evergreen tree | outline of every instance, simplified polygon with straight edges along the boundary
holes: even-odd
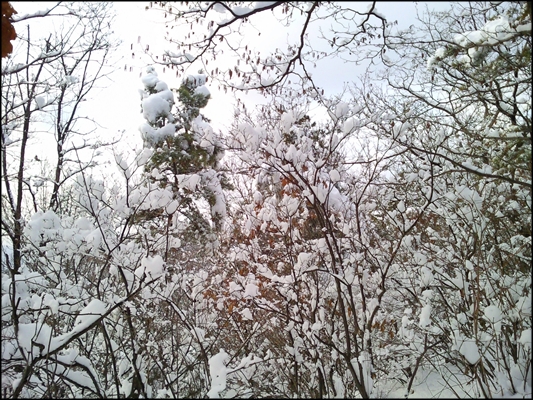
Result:
[[[177,212],[188,221],[187,231],[198,239],[204,238],[218,228],[225,213],[225,203],[222,190],[221,175],[218,170],[219,162],[223,155],[222,149],[207,118],[199,111],[206,106],[210,97],[209,90],[205,87],[206,79],[204,74],[191,75],[184,79],[179,88],[170,90],[165,82],[159,80],[153,67],[149,67],[143,81],[145,88],[142,94],[142,109],[146,122],[140,128],[146,147],[154,148],[153,158],[145,165],[145,172],[150,174],[151,180],[161,186],[171,188],[178,205]],[[210,206],[211,216],[202,211],[201,202]],[[175,92],[178,96],[177,109],[173,112]]]

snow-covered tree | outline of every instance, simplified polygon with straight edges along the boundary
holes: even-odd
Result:
[[[1,207],[20,204],[19,242],[2,248],[2,365],[4,394],[10,397],[278,398],[415,397],[436,377],[434,397],[483,397],[531,396],[531,100],[531,14],[529,2],[460,3],[444,13],[426,12],[421,17],[422,26],[397,33],[377,10],[377,1],[359,8],[349,3],[218,2],[188,3],[158,2],[148,8],[163,8],[173,24],[190,26],[190,34],[176,39],[179,53],[167,52],[162,63],[183,72],[187,64],[200,62],[205,73],[185,74],[177,89],[170,89],[150,66],[142,78],[141,102],[143,146],[130,152],[113,149],[117,169],[98,171],[80,160],[67,174],[67,163],[58,163],[65,179],[58,192],[13,190],[30,186],[24,165],[3,179],[8,190]],[[255,109],[239,102],[229,131],[217,133],[202,112],[210,98],[207,80],[238,91],[259,88],[267,100]],[[384,71],[369,69],[360,81],[347,83],[342,93],[325,95],[308,68],[326,55],[349,61],[383,61]],[[253,43],[245,29],[267,12],[282,25],[302,28],[285,49],[268,52]],[[13,126],[2,135],[4,171],[11,171],[5,160],[15,148],[23,161],[25,147]],[[319,33],[332,50],[323,52],[310,36],[325,18],[331,29]],[[233,66],[223,67],[216,56],[229,50],[238,56]],[[9,219],[2,220],[3,234],[12,232],[17,207],[10,207]],[[6,94],[15,70],[1,81]],[[38,108],[49,107],[40,96],[33,95]]]
[[[89,162],[77,163],[78,153],[83,149],[90,149],[91,143],[84,137],[89,133],[79,126],[82,118],[78,111],[91,89],[106,72],[105,63],[112,46],[106,26],[110,17],[108,5],[53,6],[50,10],[30,15],[15,15],[11,17],[19,31],[14,53],[2,63],[2,237],[8,237],[13,245],[14,257],[13,273],[17,274],[21,266],[20,255],[24,222],[29,211],[45,210],[49,207],[57,211],[60,206],[60,189],[65,181],[80,171],[93,165],[94,150]],[[52,18],[55,12],[69,19],[71,26],[66,22],[64,30],[49,33],[47,38],[30,37],[33,27],[30,23],[22,30],[22,22],[34,18]],[[28,153],[36,149],[29,146],[37,140],[43,140],[43,126],[48,127],[53,134],[55,159],[46,160],[43,154]],[[39,175],[40,163],[46,164],[46,173]]]
[[[206,78],[204,74],[191,75],[185,78],[178,90],[170,90],[165,82],[159,80],[153,67],[149,67],[143,81],[145,88],[141,95],[143,116],[146,120],[140,128],[146,147],[153,148],[154,152],[145,169],[148,174],[163,187],[170,187],[175,196],[177,214],[189,221],[191,227],[190,231],[204,237],[221,224],[226,211],[222,186],[224,177],[218,169],[223,152],[216,135],[208,119],[199,111],[207,105],[210,95],[206,85]],[[206,201],[208,207],[207,214],[198,203],[198,199]],[[178,93],[178,102],[175,107],[174,91]]]
[[[276,95],[283,103],[264,108],[258,116],[247,115],[244,107],[226,145],[237,156],[230,215],[234,222],[222,243],[228,247],[226,268],[219,274],[226,286],[210,291],[208,296],[219,299],[235,322],[235,344],[224,349],[234,355],[253,342],[264,351],[255,376],[273,377],[266,360],[284,373],[276,388],[252,386],[253,378],[229,381],[232,389],[245,384],[257,393],[297,396],[333,396],[341,386],[344,394],[373,395],[376,388],[395,387],[409,394],[425,371],[438,371],[458,397],[465,393],[467,382],[454,390],[451,378],[469,380],[480,397],[529,391],[531,309],[523,306],[530,297],[531,272],[524,266],[530,261],[531,173],[531,68],[531,13],[529,3],[471,3],[455,6],[448,12],[423,14],[422,29],[394,33],[373,2],[364,13],[339,3],[280,4],[200,3],[157,3],[176,24],[194,24],[197,17],[206,23],[187,36],[167,38],[183,52],[166,52],[162,64],[176,68],[200,61],[225,88],[244,90],[258,88]],[[308,67],[327,55],[354,62],[380,59],[387,68],[383,75],[368,74],[359,84],[348,85],[350,98],[327,98],[312,77]],[[284,49],[261,54],[242,32],[267,10],[289,27],[301,26],[300,35]],[[332,49],[324,52],[306,37],[324,14],[332,27],[321,35]],[[329,117],[318,123],[292,104],[296,97],[319,105]],[[240,58],[228,69],[215,65],[217,54],[232,51]],[[272,329],[260,325],[251,331],[246,325],[269,318]],[[334,348],[338,364],[327,358]],[[260,340],[270,335],[275,341]]]
[[[397,113],[397,118],[406,120],[411,126],[404,134],[396,136],[390,128],[388,133],[401,146],[438,170],[435,182],[439,199],[433,223],[425,234],[424,259],[432,261],[425,264],[421,273],[430,284],[433,323],[443,334],[434,340],[452,355],[445,364],[463,371],[477,384],[475,389],[481,397],[527,391],[531,360],[528,341],[531,324],[530,306],[522,307],[531,297],[531,142],[531,10],[529,4],[516,2],[492,3],[473,2],[459,5],[449,12],[424,14],[421,27],[392,38],[385,62],[394,67],[387,70],[386,79],[397,92],[406,114]],[[391,101],[384,98],[384,109],[395,109]]]

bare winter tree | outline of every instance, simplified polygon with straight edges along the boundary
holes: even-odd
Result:
[[[438,126],[446,139],[455,139],[442,146],[437,155],[455,168],[490,179],[500,179],[527,189],[531,190],[531,108],[525,99],[531,98],[531,30],[530,26],[531,14],[529,3],[511,2],[493,3],[481,2],[457,3],[450,12],[424,13],[420,18],[420,26],[388,38],[388,52],[380,54],[384,62],[388,66],[386,79],[389,85],[412,100],[411,114],[423,117],[426,124]],[[413,148],[421,153],[426,150]]]
[[[1,80],[2,112],[1,156],[2,170],[2,273],[9,277],[9,284],[5,287],[9,300],[2,312],[9,310],[9,318],[3,318],[2,329],[3,342],[12,333],[16,339],[21,331],[19,327],[26,321],[24,307],[20,304],[22,273],[26,265],[23,259],[23,250],[29,243],[25,232],[32,213],[73,209],[62,190],[71,177],[94,166],[97,147],[90,135],[94,119],[83,116],[82,102],[88,99],[89,94],[109,72],[108,59],[115,45],[111,36],[112,11],[108,3],[63,3],[59,2],[44,10],[25,15],[17,14],[10,16],[17,33],[13,54],[2,62]],[[18,384],[13,387],[12,395],[17,398],[29,384],[37,358],[30,359]],[[10,376],[21,368],[19,361],[1,359],[3,376]],[[59,23],[56,30],[48,31],[44,37],[33,21]],[[50,389],[49,395],[61,395]],[[44,236],[39,244],[46,245]]]
[[[109,7],[103,4],[79,5],[63,5],[59,3],[46,11],[30,15],[17,16],[14,23],[19,32],[15,54],[3,62],[2,69],[2,165],[3,185],[2,206],[4,213],[2,220],[2,235],[8,235],[13,243],[16,256],[19,250],[25,210],[35,211],[49,207],[55,210],[60,208],[60,189],[64,182],[79,171],[95,164],[91,161],[78,165],[68,162],[76,160],[78,152],[94,145],[89,141],[90,128],[82,126],[84,120],[92,120],[82,116],[81,105],[87,98],[89,93],[106,74],[106,66],[113,44],[109,37],[111,20]],[[23,25],[24,21],[31,21],[35,18],[51,18],[55,16],[72,20],[61,29],[51,33],[46,37],[33,36],[31,24]],[[48,159],[30,144],[44,140],[48,131],[53,133],[55,159]],[[37,193],[48,186],[49,192],[39,205]],[[39,175],[41,163],[46,163],[47,173]],[[19,271],[20,263],[17,255],[13,271]]]
[[[167,19],[166,26],[169,30],[166,38],[173,49],[162,55],[151,54],[154,61],[181,71],[194,63],[201,65],[210,78],[233,90],[259,89],[264,90],[280,90],[287,87],[287,96],[312,90],[317,95],[324,92],[314,83],[311,70],[319,60],[336,56],[345,51],[349,54],[357,48],[358,60],[375,58],[380,52],[373,49],[364,55],[358,45],[372,43],[383,46],[388,31],[395,23],[387,21],[376,9],[376,2],[371,2],[366,10],[353,4],[330,2],[278,2],[246,4],[239,2],[215,2],[194,2],[183,4],[172,2],[160,2],[150,3],[153,9],[161,10]],[[288,39],[285,48],[269,49],[269,32],[255,26],[264,18],[272,22],[268,29],[272,32],[287,32]],[[224,65],[216,60],[223,55],[235,56],[235,65]],[[325,32],[320,25],[325,20],[331,21],[331,28]],[[186,34],[175,34],[182,31]]]

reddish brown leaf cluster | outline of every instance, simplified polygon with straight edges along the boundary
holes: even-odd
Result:
[[[2,9],[1,32],[1,57],[3,58],[8,56],[13,51],[13,47],[10,41],[16,39],[16,32],[10,20],[12,15],[17,13],[14,9],[9,2],[2,1]]]

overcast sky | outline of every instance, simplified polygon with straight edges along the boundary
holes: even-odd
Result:
[[[145,10],[146,2],[113,2],[117,15],[113,29],[122,42],[118,52],[113,56],[119,69],[111,75],[106,88],[97,90],[93,94],[93,100],[86,103],[94,112],[94,117],[102,126],[100,135],[108,135],[124,129],[132,144],[141,143],[138,127],[143,120],[140,111],[140,98],[138,92],[142,87],[140,75],[151,60],[139,51],[141,47],[148,44],[154,53],[168,48],[168,43],[164,40],[165,28],[161,13],[153,10]],[[357,67],[338,60],[320,64],[314,72],[314,76],[322,87],[326,88],[326,94],[332,95],[340,92],[345,82],[353,81],[364,72],[364,67]],[[204,111],[205,115],[212,120],[212,125],[215,131],[223,130],[225,126],[229,126],[233,112],[233,101],[231,96],[219,91],[208,83],[212,98]],[[378,2],[376,10],[390,20],[397,20],[400,29],[416,23],[416,13],[415,2]],[[279,40],[279,47],[284,47],[286,33],[273,30],[258,38],[257,44],[261,49],[268,45],[274,47]],[[50,7],[51,2],[11,2],[19,14],[32,13],[40,9]],[[166,81],[169,87],[178,87],[180,83],[173,70],[163,74],[163,68],[158,65],[157,70],[161,80]],[[257,28],[267,30],[271,26],[265,15]],[[444,2],[429,2],[430,7],[440,9],[450,3]],[[363,9],[365,3],[355,2],[357,6]],[[135,58],[132,58],[132,43],[134,48]],[[189,73],[198,73],[192,69]],[[419,8],[424,6],[419,2]]]

